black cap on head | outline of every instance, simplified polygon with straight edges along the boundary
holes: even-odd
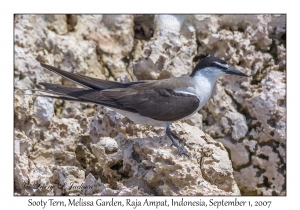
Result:
[[[224,69],[226,68],[225,66],[228,65],[225,61],[219,58],[211,56],[208,56],[199,61],[198,63],[195,67],[194,70],[190,76],[194,76],[196,72],[201,70],[207,67],[216,67],[221,68],[223,67]],[[217,65],[220,64],[222,65]],[[223,66],[224,65],[224,68]]]
[[[195,66],[194,70],[190,76],[194,76],[196,73],[197,72],[208,67],[213,67],[217,68],[221,70],[227,74],[233,74],[241,76],[245,76],[247,77],[249,76],[237,70],[231,69],[227,63],[223,60],[219,58],[211,56],[208,56],[204,58]]]

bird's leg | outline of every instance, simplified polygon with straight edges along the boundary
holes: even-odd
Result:
[[[185,145],[186,146],[190,149],[191,149],[189,145],[183,140],[177,136],[175,134],[171,132],[172,137],[173,137],[180,143]]]
[[[189,157],[181,146],[178,145],[176,141],[175,141],[173,137],[175,135],[171,132],[170,127],[168,124],[166,128],[166,133],[169,138],[171,139],[172,143],[178,150],[180,156],[184,155],[188,157]],[[176,136],[175,138],[178,140],[177,138],[179,137]]]

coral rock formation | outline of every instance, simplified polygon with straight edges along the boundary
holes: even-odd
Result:
[[[14,100],[14,167],[15,195],[240,195],[286,195],[286,188],[286,70],[285,15],[110,15],[15,15],[15,42],[14,85],[16,90]],[[132,81],[138,79],[160,79],[180,76],[190,73],[197,62],[207,54],[225,59],[232,67],[251,75],[249,79],[226,76],[217,82],[210,100],[199,112],[187,119],[173,124],[172,129],[191,146],[191,150],[187,149],[190,159],[178,156],[176,148],[171,146],[171,142],[166,136],[163,128],[138,125],[110,109],[96,105],[49,99],[44,97],[31,96],[20,94],[17,89],[40,89],[39,81],[67,85],[76,85],[42,68],[39,61],[68,71],[98,78],[116,81]]]

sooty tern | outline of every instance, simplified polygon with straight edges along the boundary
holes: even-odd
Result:
[[[165,126],[167,136],[171,139],[172,143],[178,150],[180,156],[184,155],[188,156],[184,150],[178,143],[184,144],[185,146],[189,147],[184,141],[171,132],[170,128],[170,124],[175,121],[185,118],[197,112],[206,104],[210,97],[214,86],[218,78],[226,74],[232,74],[247,77],[249,76],[237,70],[232,69],[224,60],[210,56],[203,59],[197,64],[192,73],[188,76],[158,80],[142,81],[123,83],[103,80],[76,74],[61,70],[57,68],[41,63],[41,66],[85,88],[77,88],[54,84],[46,83],[38,83],[51,91],[57,96],[47,96],[54,98],[83,102],[90,102],[106,106],[111,108],[130,119],[136,123],[147,125],[161,126]]]

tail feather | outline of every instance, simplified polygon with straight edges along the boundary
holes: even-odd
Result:
[[[86,101],[75,98],[66,96],[59,95],[55,96],[57,95],[45,95],[37,94],[33,96],[44,97],[57,99],[64,100],[73,101],[78,102],[80,102],[89,103]],[[92,103],[94,102],[89,102]]]
[[[56,93],[60,94],[67,95],[77,98],[77,97],[80,96],[75,93],[80,92],[84,91],[87,92],[91,91],[95,91],[96,90],[90,89],[78,88],[66,86],[54,84],[49,83],[45,83],[41,82],[39,84],[50,90],[55,92]]]
[[[65,71],[62,70],[52,66],[42,63],[40,63],[43,67],[67,79],[81,86],[85,87],[89,89],[94,89],[101,90],[119,88],[125,88],[131,86],[135,84],[142,83],[140,82],[136,82],[122,83],[104,80],[94,78],[77,74]]]
[[[104,95],[101,90],[91,89],[77,88],[60,85],[53,84],[47,83],[40,83],[41,85],[50,90],[51,90],[57,94],[61,95],[55,97],[59,99],[64,99],[64,97],[67,97],[66,101],[67,100],[71,100],[76,101],[87,102],[98,104],[106,106],[113,108],[125,110],[125,111],[136,112],[136,110],[122,106],[118,101],[113,98]]]
[[[65,95],[61,93],[52,91],[53,90],[45,90],[27,89],[15,89],[15,94],[18,95],[28,95],[38,97],[47,97],[57,99],[73,101],[86,102],[86,101],[80,99]],[[30,91],[30,93],[25,93],[26,91]],[[35,93],[32,93],[33,92]],[[49,95],[50,94],[52,95]]]

